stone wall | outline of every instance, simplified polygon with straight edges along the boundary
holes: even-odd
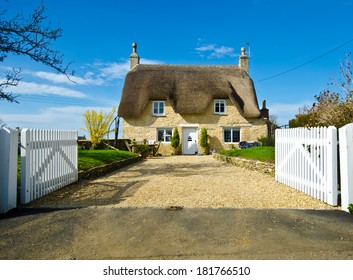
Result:
[[[196,114],[182,115],[175,113],[171,105],[166,100],[165,111],[165,116],[152,116],[152,101],[150,101],[138,119],[123,119],[123,137],[139,141],[144,140],[157,140],[157,128],[171,128],[178,127],[179,133],[182,141],[182,125],[192,125],[196,126],[199,137],[203,127],[208,130],[210,150],[214,149],[217,151],[225,149],[230,149],[232,145],[223,143],[223,127],[240,127],[240,133],[241,141],[254,141],[263,136],[267,136],[267,128],[266,121],[261,118],[247,119],[242,116],[236,107],[232,104],[230,100],[227,100],[226,113],[221,115],[215,114],[212,101],[204,114]],[[162,154],[170,154],[172,150],[169,143],[162,143],[161,148]]]
[[[238,157],[234,157],[226,156],[218,154],[215,154],[214,157],[216,159],[233,165],[239,167],[244,168],[273,176],[275,175],[275,164],[273,163],[247,159],[242,158]]]
[[[79,171],[78,176],[79,180],[86,179],[90,179],[105,175],[106,174],[114,171],[118,169],[129,165],[138,162],[142,160],[142,158],[138,156],[131,158],[114,162],[100,166],[91,168],[87,170]]]

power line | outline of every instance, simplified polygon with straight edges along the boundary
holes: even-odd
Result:
[[[337,49],[341,48],[346,45],[353,41],[353,38],[336,47],[328,51],[317,57],[306,62],[295,67],[289,69],[278,74],[273,75],[263,79],[261,79],[255,82],[260,82],[268,80],[282,75],[286,74],[304,66],[313,62],[320,59],[325,56],[332,52],[336,51]]]

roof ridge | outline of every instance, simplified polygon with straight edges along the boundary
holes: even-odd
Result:
[[[238,68],[240,67],[236,64],[228,65],[215,65],[191,64],[139,64],[138,66],[148,67],[152,67],[156,66],[163,67],[194,67],[207,68],[211,67],[220,68]]]

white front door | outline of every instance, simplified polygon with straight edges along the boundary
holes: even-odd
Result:
[[[196,128],[183,128],[182,147],[182,153],[185,154],[196,154],[197,152],[197,137]]]

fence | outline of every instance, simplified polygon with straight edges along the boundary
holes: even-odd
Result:
[[[18,141],[18,134],[17,130],[13,130],[8,128],[0,128],[0,213],[6,212],[11,209],[16,207],[17,197],[17,163]]]
[[[77,157],[77,131],[35,130],[25,129],[21,131],[21,203],[27,203],[31,201],[65,186],[78,180]]]
[[[331,205],[336,206],[338,202],[337,163],[337,129],[334,127],[322,127],[318,128],[276,129],[276,180],[280,182],[316,198]]]

